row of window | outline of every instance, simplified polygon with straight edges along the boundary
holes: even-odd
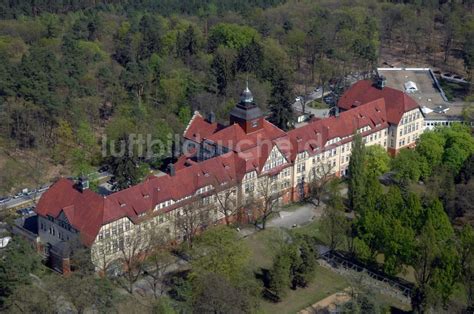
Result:
[[[66,234],[60,230],[56,230],[54,224],[52,224],[48,226],[42,222],[40,222],[40,228],[41,230],[46,232],[47,231],[50,235],[55,236],[56,236],[61,240],[65,241],[69,241],[69,235]]]
[[[415,112],[417,113],[413,113],[406,116],[402,119],[401,124],[404,124],[409,123],[418,119],[419,119],[420,115],[420,112]]]
[[[419,126],[418,121],[417,123],[404,126],[404,128],[402,129],[400,129],[400,136],[406,135],[407,134],[418,130],[419,128]]]
[[[113,222],[109,224],[108,228],[104,228],[104,229],[100,231],[98,236],[99,240],[106,239],[108,238],[117,236],[131,229],[131,225],[132,223],[128,220],[119,220]]]

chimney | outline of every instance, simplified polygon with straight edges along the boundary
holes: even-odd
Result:
[[[334,108],[334,115],[335,117],[339,117],[339,108],[340,107],[336,106]]]
[[[216,116],[214,112],[212,111],[208,114],[207,121],[210,123],[215,123],[216,121]]]
[[[176,173],[174,164],[170,163],[168,166],[169,174],[171,176],[175,176]]]
[[[81,192],[83,192],[88,189],[89,189],[89,182],[86,176],[80,176],[76,185],[78,190]]]
[[[375,78],[375,86],[379,89],[383,89],[385,87],[386,83],[386,78],[384,76],[380,75]]]

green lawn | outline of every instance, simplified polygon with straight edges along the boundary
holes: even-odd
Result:
[[[288,294],[282,302],[274,303],[263,300],[261,304],[264,313],[294,313],[336,292],[344,289],[347,285],[345,279],[339,275],[322,267],[317,266],[313,282],[306,289],[289,290]],[[255,271],[260,271],[261,268],[271,269],[273,256],[275,255],[282,240],[288,237],[288,233],[283,230],[275,228],[267,228],[267,229],[253,234],[245,239],[251,250],[251,265]],[[300,233],[317,234],[317,223],[314,222],[304,227],[292,230],[291,233]]]
[[[328,109],[329,107],[328,105],[320,101],[313,101],[308,104],[311,108],[318,109]]]
[[[322,239],[319,227],[320,222],[316,220],[314,221],[301,227],[290,230],[292,234],[304,234],[316,237],[320,240]]]
[[[255,233],[251,235],[245,239],[251,251],[251,263],[252,267],[255,271],[259,271],[261,267],[268,269],[272,266],[272,261],[273,257],[278,250],[278,248],[282,241],[287,235],[283,230],[276,228],[267,228],[267,229]]]
[[[295,313],[319,301],[332,294],[342,290],[350,285],[348,281],[342,276],[330,270],[324,268],[318,265],[312,283],[304,289],[300,288],[296,290],[289,290],[288,294],[280,303],[275,303],[263,299],[261,303],[261,308],[264,313]],[[270,269],[272,265],[272,260],[283,240],[287,238],[292,234],[306,234],[314,236],[321,240],[318,221],[314,221],[309,224],[302,227],[290,230],[286,230],[275,228],[269,228],[255,233],[249,236],[245,239],[251,251],[251,264],[254,271],[260,272],[262,268],[266,269]],[[397,300],[391,298],[384,295],[377,295],[377,299],[384,303],[406,310],[410,309],[409,305],[402,304]],[[409,271],[407,277],[414,276]]]
[[[317,266],[315,276],[311,284],[304,289],[290,290],[288,294],[283,301],[276,303],[265,301],[262,302],[262,309],[264,313],[295,313],[321,300],[330,295],[342,290],[348,286],[346,280],[341,276],[331,271],[320,266]]]

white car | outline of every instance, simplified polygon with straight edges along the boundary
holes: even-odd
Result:
[[[299,102],[303,100],[304,99],[300,96],[299,96],[295,98],[295,102]]]

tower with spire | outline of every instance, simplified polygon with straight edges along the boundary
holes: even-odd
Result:
[[[262,128],[263,124],[263,115],[260,109],[254,101],[253,96],[248,86],[248,79],[247,81],[245,90],[241,94],[239,103],[231,110],[230,115],[230,124],[238,123],[246,133],[250,133]]]

